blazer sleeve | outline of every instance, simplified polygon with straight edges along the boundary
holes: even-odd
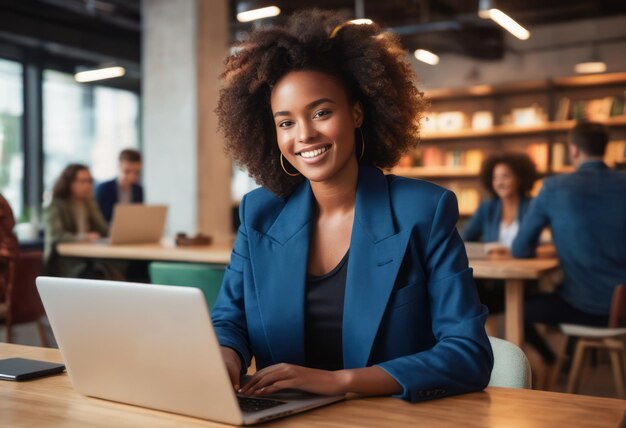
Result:
[[[63,207],[57,202],[53,200],[44,212],[44,216],[46,227],[46,239],[55,244],[62,242],[72,242],[78,240],[78,234],[75,233],[67,228],[63,221],[64,211]]]
[[[392,376],[404,389],[397,397],[413,402],[485,389],[489,381],[493,364],[493,354],[484,326],[488,310],[480,303],[462,240],[456,230],[458,208],[455,195],[447,190],[439,200],[425,249],[425,259],[432,328],[436,343],[431,349],[388,361],[378,365]]]
[[[547,209],[550,199],[549,195],[551,185],[550,180],[545,180],[542,188],[538,196],[531,201],[522,221],[518,232],[512,244],[511,252],[514,257],[521,258],[527,258],[534,257],[536,252],[536,247],[539,241],[542,230],[550,223]]]
[[[476,241],[480,241],[483,237],[483,226],[485,219],[487,209],[485,201],[479,205],[478,209],[462,229],[461,234],[463,240],[469,242]]]
[[[245,266],[249,266],[250,261],[244,211],[246,198],[245,195],[240,204],[240,224],[229,264],[226,269],[221,288],[212,311],[212,320],[218,341],[220,345],[231,348],[237,352],[242,360],[242,373],[245,373],[251,362],[252,352],[248,332],[244,301],[244,274]]]

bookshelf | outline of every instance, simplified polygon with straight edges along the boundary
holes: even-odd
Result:
[[[454,191],[457,195],[461,216],[471,216],[481,200],[487,196],[478,181],[481,162],[490,154],[505,151],[526,152],[535,162],[541,175],[561,174],[574,171],[567,158],[566,135],[579,118],[585,117],[605,124],[611,132],[611,141],[607,150],[606,162],[610,165],[626,161],[626,73],[610,73],[606,74],[572,76],[497,85],[479,85],[466,88],[430,90],[426,94],[432,104],[423,124],[420,144],[414,153],[404,159],[390,172],[399,175],[430,180]]]

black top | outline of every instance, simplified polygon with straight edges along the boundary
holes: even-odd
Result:
[[[349,251],[335,268],[326,274],[319,276],[307,275],[306,290],[305,335],[305,362],[307,367],[317,368],[327,370],[338,370],[343,368],[342,337],[342,327],[344,300]]]

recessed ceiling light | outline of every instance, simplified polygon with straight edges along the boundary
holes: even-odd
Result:
[[[109,67],[91,70],[83,71],[75,73],[74,77],[76,82],[82,83],[95,81],[107,79],[124,76],[125,74],[125,68],[118,66]]]
[[[281,13],[280,7],[274,6],[269,6],[263,8],[248,10],[237,14],[237,20],[240,22],[248,22],[260,19],[277,16]]]
[[[417,49],[414,53],[415,58],[421,61],[430,65],[436,65],[438,64],[440,59],[439,56],[427,50],[423,49]]]

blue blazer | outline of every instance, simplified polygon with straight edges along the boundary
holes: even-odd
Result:
[[[464,241],[496,242],[499,240],[500,226],[502,214],[502,204],[499,198],[493,198],[482,202],[476,212],[462,229],[461,234]],[[518,222],[521,224],[531,202],[532,198],[521,198],[518,210]]]
[[[483,326],[488,312],[479,302],[463,244],[455,228],[458,217],[457,201],[453,193],[428,182],[384,175],[377,169],[360,165],[345,293],[342,334],[344,369],[377,365],[394,377],[403,388],[400,398],[416,401],[483,389],[488,384],[493,363],[493,354]],[[258,369],[281,362],[304,365],[305,284],[310,236],[315,207],[310,185],[306,181],[288,199],[282,199],[262,188],[247,194],[240,205],[241,223],[230,261],[212,316],[220,345],[233,348],[240,354],[246,368],[254,354]]]
[[[582,311],[593,314],[608,315],[614,287],[626,281],[626,173],[610,170],[602,161],[590,161],[583,164],[573,173],[546,178],[539,194],[530,207],[512,247],[512,254],[516,257],[532,257],[542,229],[546,226],[550,227],[563,275],[563,285],[556,290],[569,304]]]
[[[114,205],[118,203],[118,191],[117,178],[100,184],[96,187],[96,199],[104,217],[108,224],[110,223],[112,218],[113,210]],[[144,199],[142,186],[135,183],[132,187],[132,203],[143,203]]]

